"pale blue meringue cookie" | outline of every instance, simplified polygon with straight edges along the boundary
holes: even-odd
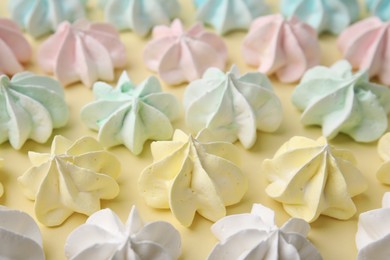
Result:
[[[248,29],[252,21],[257,17],[270,13],[269,6],[262,0],[193,0],[197,9],[196,19],[215,28],[216,31],[221,35],[233,30],[244,30]]]
[[[85,16],[85,7],[86,1],[78,0],[9,0],[9,11],[12,18],[14,20],[18,23],[20,27],[24,29],[34,37],[39,37],[54,31],[56,31],[57,26],[62,22],[66,20],[72,22]]]
[[[371,14],[379,17],[382,21],[386,21],[390,20],[390,1],[388,0],[365,0],[365,3],[368,10]]]
[[[339,34],[350,24],[358,19],[359,15],[359,6],[357,0],[281,0],[281,13],[287,17],[296,16],[316,29],[318,33],[327,32],[335,34]]]
[[[105,20],[111,23],[119,30],[124,30],[129,29],[142,36],[144,36],[149,33],[154,26],[162,24],[168,25],[172,19],[178,17],[180,9],[180,6],[177,0],[108,0],[104,3],[99,4],[104,7]]]
[[[306,72],[301,81],[292,94],[292,102],[299,109],[303,111],[301,118],[301,122],[305,125],[318,125],[322,127],[322,135],[329,139],[333,138],[341,132],[348,135],[358,142],[369,142],[374,141],[381,137],[388,128],[388,115],[390,111],[390,89],[384,86],[369,82],[369,78],[366,71],[360,71],[353,75],[351,65],[346,59],[338,62],[329,68],[320,66],[314,67]]]
[[[160,83],[156,77],[150,76],[136,87],[130,80],[126,72],[124,70],[115,88],[103,82],[98,82],[94,84],[93,90],[96,100],[83,107],[81,111],[81,119],[89,128],[98,131],[98,138],[103,146],[110,147],[123,144],[133,153],[137,155],[142,152],[144,144],[147,140],[166,140],[171,138],[173,133],[172,121],[178,118],[180,110],[178,100],[171,94],[162,92]]]

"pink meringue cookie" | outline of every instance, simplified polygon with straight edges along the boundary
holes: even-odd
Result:
[[[383,22],[377,17],[369,17],[348,27],[339,37],[337,43],[339,48],[343,54],[345,59],[346,59],[351,63],[354,69],[367,70],[370,77],[375,77],[376,75],[383,84],[390,85],[390,21]]]
[[[316,32],[312,27],[295,17],[287,20],[280,14],[259,17],[251,25],[250,29],[243,42],[241,50],[245,62],[249,65],[258,67],[259,71],[268,75],[275,74],[281,82],[286,82],[286,83],[298,81],[309,68],[319,64],[320,60],[320,48]]]
[[[170,27],[164,25],[156,26],[153,30],[153,40],[147,44],[144,50],[144,60],[148,68],[159,73],[162,80],[170,84],[178,84],[194,80],[200,78],[209,67],[216,67],[224,71],[227,60],[227,47],[220,37],[213,33],[205,31],[203,26],[200,23],[193,25],[186,33],[180,20],[176,19],[172,22]]]
[[[2,18],[0,20],[0,74],[13,75],[24,70],[22,64],[28,62],[32,55],[32,49],[28,41],[24,37],[21,31],[16,23],[11,20]]]
[[[66,21],[60,24],[55,34],[49,37],[46,41],[42,43],[38,52],[38,62],[44,71],[49,73],[53,73],[62,84],[66,85],[80,81],[85,85],[89,87],[99,79],[107,81],[114,81],[114,69],[123,67],[126,63],[126,52],[124,44],[120,41],[119,34],[115,28],[110,24],[106,23],[92,23],[83,19],[81,19],[72,24]]]

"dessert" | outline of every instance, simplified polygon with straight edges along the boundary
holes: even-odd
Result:
[[[207,219],[215,221],[226,215],[226,206],[238,203],[246,192],[248,186],[246,177],[236,164],[237,156],[234,145],[224,142],[216,142],[204,141],[208,138],[204,133],[203,140],[188,136],[180,130],[176,130],[172,141],[156,141],[151,144],[151,148],[154,162],[143,170],[139,179],[139,191],[149,206],[162,209],[170,208],[176,219],[184,226],[188,227],[192,224],[196,212]]]
[[[119,194],[119,187],[116,180],[120,172],[120,164],[114,155],[104,150],[96,140],[90,137],[83,137],[77,140],[73,143],[69,140],[61,136],[55,136],[52,145],[50,153],[45,153],[29,152],[29,157],[32,165],[18,180],[23,191],[27,198],[35,201],[34,209],[37,220],[47,226],[56,226],[61,224],[74,212],[90,215],[100,209],[100,199],[113,199]]]
[[[85,16],[85,7],[81,0],[68,0],[64,1],[48,0],[13,0],[9,2],[9,11],[12,18],[14,20],[18,23],[20,27],[24,29],[34,37],[39,37],[52,32],[56,31],[57,27],[61,22],[66,21],[72,22]]]
[[[215,68],[208,69],[201,79],[191,82],[185,91],[183,100],[185,109],[186,121],[187,126],[195,133],[199,132],[206,127],[217,139],[229,142],[233,142],[239,140],[247,150],[255,144],[257,137],[257,130],[268,132],[273,132],[278,128],[282,120],[282,110],[280,102],[278,98],[273,92],[271,83],[266,76],[258,72],[253,72],[245,74],[241,76],[236,66],[233,66],[229,72],[225,73]]]
[[[0,53],[1,57],[0,62],[0,74],[4,74],[11,75],[15,74],[24,70],[23,64],[28,62],[31,58],[32,54],[32,49],[28,41],[26,40],[18,26],[18,25],[11,20],[3,18],[0,18]]]
[[[366,70],[370,77],[375,77],[376,75],[383,84],[390,85],[390,66],[388,65],[390,61],[390,48],[388,45],[388,41],[390,38],[390,22],[383,22],[377,17],[369,17],[352,25],[345,30],[340,35],[338,39],[338,46],[343,54],[344,58],[348,60],[355,69]]]
[[[114,90],[110,85],[103,82],[97,82],[92,89],[97,100],[81,108],[81,119],[89,128],[98,131],[98,138],[104,147],[108,147],[123,144],[133,153],[137,155],[142,152],[144,144],[147,140],[166,140],[171,138],[173,133],[172,121],[178,118],[179,114],[179,103],[174,95],[162,92],[160,84],[157,78],[153,76],[148,77],[136,87],[130,80],[126,72],[124,70]]]
[[[128,217],[126,224],[124,225],[116,214],[111,210],[107,208],[96,212],[87,219],[86,223],[80,226],[69,235],[65,247],[65,254],[68,259],[123,259],[178,259],[181,251],[181,240],[179,232],[168,222],[161,221],[157,221],[145,224],[141,220],[137,209],[133,206]]]
[[[296,16],[316,29],[318,33],[329,32],[333,34],[338,34],[344,30],[347,26],[358,19],[359,15],[359,6],[357,0],[281,0],[281,11],[283,15],[289,17]]]
[[[65,102],[63,89],[59,82],[53,79],[47,77],[35,75],[29,72],[22,72],[14,75],[10,80],[6,75],[0,75],[0,144],[8,141],[14,149],[20,149],[27,140],[31,139],[39,143],[45,143],[50,137],[54,128],[58,128],[63,127],[67,123],[69,115],[67,104]]]
[[[326,138],[331,139],[340,133],[346,134],[358,142],[371,142],[380,138],[388,128],[388,120],[387,116],[390,111],[390,91],[388,87],[369,82],[367,71],[359,71],[353,74],[351,64],[344,60],[336,63],[329,68],[320,66],[314,67],[306,72],[301,81],[292,94],[292,102],[299,110],[303,111],[301,118],[301,122],[305,125],[318,125],[322,127],[322,133]]]
[[[182,22],[176,18],[172,23],[170,27],[164,25],[156,26],[153,30],[153,39],[146,45],[143,53],[144,61],[148,69],[157,72],[163,80],[169,84],[178,84],[200,78],[205,71],[210,67],[215,67],[224,70],[227,60],[227,49],[222,39],[213,33],[205,31],[201,24],[195,24],[187,31],[185,31]]]
[[[390,2],[386,0],[365,0],[365,3],[368,10],[370,14],[377,16],[383,21],[385,21],[390,20]]]
[[[121,41],[118,33],[114,27],[107,23],[94,23],[81,19],[71,24],[65,21],[59,25],[57,31],[43,42],[38,51],[38,63],[45,72],[54,74],[57,79],[64,85],[68,85],[80,81],[85,85],[91,87],[93,83],[99,79],[109,81],[114,80],[114,69],[124,67],[127,63],[125,46]]]
[[[320,63],[320,48],[316,31],[310,26],[302,22],[298,18],[294,17],[287,20],[279,14],[260,17],[253,21],[248,33],[243,40],[242,49],[242,54],[245,61],[249,65],[257,67],[260,72],[270,75],[275,73],[280,82],[294,82],[299,80],[306,71],[308,69]]]
[[[42,237],[38,226],[32,218],[28,214],[18,210],[14,210],[0,205],[0,236],[1,240],[0,247],[0,258],[5,259],[21,259],[44,260],[45,256],[42,245]]]
[[[387,133],[381,137],[378,142],[377,150],[380,157],[384,162],[383,163],[378,170],[376,174],[377,177],[379,181],[385,184],[390,184],[390,133]]]
[[[352,198],[366,190],[367,186],[364,178],[356,166],[355,158],[352,153],[347,150],[338,149],[328,144],[325,138],[321,137],[317,140],[297,136],[292,138],[281,146],[272,159],[267,159],[263,161],[262,170],[267,177],[270,183],[266,188],[267,195],[283,204],[283,208],[293,217],[301,218],[309,222],[315,221],[321,214],[343,220],[349,219],[355,214],[357,210]]]
[[[229,0],[194,0],[194,3],[197,9],[196,14],[196,19],[204,23],[212,26],[220,34],[225,34],[233,30],[248,29],[253,19],[262,15],[264,15],[270,12],[268,5],[265,4],[263,0],[237,0],[233,1]]]
[[[0,198],[2,196],[4,192],[4,188],[2,184],[0,182]],[[3,158],[0,157],[0,169],[1,169],[3,165],[3,160],[4,162]]]
[[[389,246],[390,240],[390,226],[388,220],[390,217],[390,193],[386,192],[383,196],[382,204],[382,208],[371,210],[360,214],[358,223],[358,227],[356,235],[356,243],[358,251],[357,260],[363,260],[368,259],[383,260],[387,259],[390,254],[390,250]]]
[[[290,219],[279,229],[275,224],[274,215],[274,211],[260,204],[253,204],[251,213],[246,213],[227,216],[221,219],[211,226],[211,230],[220,242],[216,245],[208,257],[208,260],[219,259],[309,259],[313,260],[322,258],[318,251],[306,238],[311,226],[303,220],[294,218]]]
[[[154,26],[164,24],[168,25],[173,18],[178,17],[180,10],[180,6],[177,0],[107,0],[104,4],[104,8],[105,20],[113,24],[117,29],[122,30],[129,29],[139,35],[144,36],[148,34]]]

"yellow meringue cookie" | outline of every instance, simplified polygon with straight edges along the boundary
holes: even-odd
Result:
[[[377,150],[380,157],[384,162],[380,167],[378,170],[376,175],[379,181],[385,184],[390,184],[390,133],[386,133],[386,134],[382,136],[378,142]]]
[[[100,144],[92,137],[82,137],[73,143],[69,140],[61,136],[55,136],[52,145],[50,153],[41,153],[29,152],[29,157],[33,166],[22,175],[18,179],[26,196],[30,199],[35,201],[35,212],[37,220],[47,226],[55,226],[61,224],[74,212],[90,215],[100,209],[100,199],[112,199],[118,195],[119,191],[119,187],[116,180],[120,172],[120,164],[114,155],[104,150]]]
[[[282,203],[284,208],[291,216],[304,219],[308,222],[312,222],[316,220],[320,214],[325,215],[339,219],[349,219],[355,214],[356,208],[351,198],[365,191],[367,187],[365,180],[355,165],[355,159],[352,153],[346,150],[337,149],[328,144],[325,138],[321,136],[317,141],[302,137],[296,137],[292,138],[287,142],[281,146],[272,159],[266,159],[263,163],[263,170],[270,182],[266,189],[266,193],[274,199]]]
[[[139,180],[140,191],[149,206],[156,208],[170,208],[173,214],[183,226],[191,226],[196,212],[212,221],[216,221],[226,215],[226,206],[238,203],[246,192],[248,186],[247,179],[236,164],[237,158],[236,149],[233,144],[225,142],[202,142],[207,134],[203,133],[202,137],[194,138],[185,134],[181,130],[176,130],[172,141],[157,141],[152,143],[151,147],[154,163],[147,167],[142,173]]]

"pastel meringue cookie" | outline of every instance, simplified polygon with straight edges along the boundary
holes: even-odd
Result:
[[[317,140],[297,136],[292,138],[281,146],[272,159],[265,159],[261,168],[266,175],[270,183],[266,188],[267,195],[277,201],[282,203],[284,208],[287,213],[294,217],[301,218],[309,222],[314,222],[321,214],[342,220],[346,220],[352,217],[356,212],[356,206],[351,198],[364,192],[367,187],[366,181],[356,166],[356,162],[352,153],[347,150],[338,149],[328,144],[325,138],[321,137]]]
[[[180,5],[177,0],[107,0],[104,5],[105,20],[113,24],[117,29],[122,30],[130,29],[139,35],[144,36],[148,34],[154,26],[163,24],[168,25],[172,19],[179,16],[180,9]]]
[[[193,0],[197,9],[196,15],[196,19],[204,23],[212,26],[218,33],[222,35],[234,30],[244,30],[248,29],[252,21],[257,17],[270,13],[270,7],[262,0]]]
[[[390,133],[388,132],[381,137],[378,142],[377,149],[378,153],[380,157],[384,162],[383,163],[378,170],[376,174],[378,180],[382,183],[386,184],[390,184]]]
[[[244,59],[247,64],[257,67],[260,72],[270,75],[275,74],[280,81],[288,83],[298,81],[306,71],[308,69],[320,63],[321,52],[316,31],[310,26],[302,22],[298,18],[294,17],[287,20],[280,14],[265,16],[258,18],[252,23],[249,32],[245,37],[241,47],[241,51]]]
[[[65,101],[63,88],[58,81],[48,77],[43,76],[39,76],[29,72],[16,73],[11,80],[5,75],[0,75],[0,144],[8,141],[14,149],[20,149],[27,140],[30,139],[39,143],[45,143],[51,136],[53,129],[65,126],[68,121],[69,115],[68,107]]]
[[[118,31],[110,24],[106,23],[95,23],[82,19],[71,24],[67,21],[60,24],[55,34],[46,39],[41,45],[38,50],[38,63],[45,72],[54,74],[57,79],[64,85],[68,85],[80,81],[85,85],[89,87],[99,79],[109,81],[114,81],[114,70],[125,66],[127,61],[126,56],[126,50],[124,44],[121,42]]]
[[[255,144],[257,137],[257,130],[268,132],[273,132],[280,126],[282,119],[282,109],[280,101],[273,91],[271,83],[266,76],[258,72],[253,72],[240,75],[236,66],[233,66],[229,72],[225,73],[215,68],[211,68],[207,70],[201,79],[191,82],[185,91],[183,100],[185,109],[186,123],[189,128],[195,133],[202,131],[204,128],[213,133],[218,140],[229,142],[234,142],[238,139],[247,150]]]
[[[390,2],[387,0],[365,0],[365,3],[368,10],[372,15],[379,17],[382,21],[386,21],[390,20]]]
[[[322,258],[318,251],[310,241],[306,237],[310,229],[310,225],[304,220],[297,218],[290,219],[279,229],[275,224],[274,215],[274,211],[260,204],[253,204],[251,213],[237,214],[224,217],[211,226],[211,232],[218,238],[219,242],[213,249],[209,255],[207,260],[232,259],[262,259],[266,260],[277,259],[295,259],[320,260]]]
[[[73,143],[69,140],[61,136],[55,136],[52,144],[50,153],[45,153],[29,152],[29,158],[33,166],[17,179],[27,198],[35,201],[34,209],[37,220],[47,226],[56,226],[61,224],[71,215],[75,212],[88,215],[100,210],[100,199],[113,199],[119,194],[119,187],[116,180],[120,172],[120,164],[114,155],[104,150],[98,142],[91,137],[82,137]]]
[[[381,260],[385,260],[389,258],[390,252],[389,244],[390,242],[390,226],[388,220],[390,217],[390,193],[386,192],[383,197],[382,202],[382,208],[371,210],[360,214],[359,218],[357,231],[355,239],[358,251],[357,259],[360,260],[370,259]]]
[[[207,135],[203,135],[202,140],[187,135],[180,130],[176,130],[172,141],[157,141],[150,144],[154,162],[143,170],[139,179],[139,190],[148,205],[154,208],[165,209],[170,208],[174,216],[182,225],[187,227],[192,224],[196,212],[210,221],[216,221],[226,215],[226,207],[237,203],[241,200],[248,188],[247,178],[237,165],[237,151],[234,145],[226,142],[215,142],[205,141]]]
[[[157,221],[144,224],[140,217],[137,209],[133,205],[126,224],[123,224],[117,215],[110,209],[103,209],[91,215],[84,224],[75,229],[68,237],[65,246],[65,254],[68,259],[78,260],[89,259],[178,259],[181,252],[181,240],[179,232],[168,222],[161,221]]]
[[[388,120],[387,116],[390,110],[390,90],[384,86],[369,82],[368,75],[365,71],[360,71],[353,75],[351,66],[347,61],[343,60],[336,63],[329,68],[320,66],[314,67],[306,72],[301,81],[292,94],[292,102],[299,110],[303,111],[301,118],[301,122],[305,125],[318,125],[322,127],[322,135],[331,140],[340,133],[346,134],[358,142],[371,142],[380,138],[387,129],[388,125]]]
[[[95,83],[93,90],[96,100],[83,107],[81,111],[81,119],[89,128],[98,131],[98,138],[103,146],[108,147],[123,144],[133,153],[137,155],[142,152],[144,144],[147,140],[166,140],[171,138],[173,133],[173,127],[171,122],[179,117],[180,111],[179,103],[176,97],[171,94],[162,92],[161,86],[157,78],[153,76],[148,77],[136,87],[131,81],[124,70],[115,89],[103,82],[99,82]]]
[[[143,54],[143,58],[147,68],[158,73],[162,79],[169,84],[178,84],[194,80],[200,78],[207,69],[211,67],[215,67],[224,70],[227,62],[227,48],[223,40],[217,35],[213,33],[205,31],[201,24],[196,24],[187,31],[184,30],[183,25],[180,20],[175,19],[169,27],[163,25],[157,26],[153,30],[153,38],[145,47]]]
[[[13,20],[17,21],[18,25],[34,37],[39,37],[52,32],[56,31],[57,27],[61,22],[66,21],[72,22],[85,16],[85,6],[81,0],[68,0],[64,1],[52,0],[13,0],[9,2],[9,12]]]
[[[33,219],[28,214],[21,211],[12,209],[0,205],[0,259],[21,259],[44,260],[45,256],[42,243],[42,237],[38,226]]]
[[[357,0],[281,0],[281,12],[284,16],[289,17],[296,16],[316,29],[317,33],[329,32],[336,35],[342,32],[347,26],[355,21],[359,18],[359,5]]]
[[[354,69],[366,70],[370,77],[377,77],[383,84],[390,85],[390,68],[387,64],[390,62],[390,58],[388,54],[390,51],[390,47],[388,44],[390,37],[390,22],[383,22],[377,17],[369,17],[352,25],[345,30],[343,32],[339,37],[337,43],[338,47],[343,54],[344,58],[348,60]]]
[[[11,20],[3,18],[0,18],[0,57],[1,55],[0,64],[0,74],[13,75],[24,70],[23,65],[31,59],[32,55],[32,49],[30,43],[26,39],[19,28],[17,24]]]

